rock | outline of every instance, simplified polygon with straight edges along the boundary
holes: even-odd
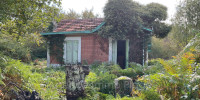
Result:
[[[131,96],[131,94],[133,87],[133,83],[131,78],[125,76],[121,76],[121,77],[115,79],[115,91],[117,95],[118,93],[121,97],[126,96]]]

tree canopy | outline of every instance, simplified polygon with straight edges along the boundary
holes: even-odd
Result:
[[[22,59],[20,60],[25,61],[30,60],[31,56],[31,52],[32,53],[39,48],[45,48],[44,43],[43,46],[38,47],[40,44],[41,46],[44,41],[39,33],[42,32],[47,29],[47,28],[50,24],[50,22],[55,21],[59,21],[61,17],[60,18],[61,13],[60,6],[60,0],[1,0],[0,3],[0,52],[4,54],[17,59]]]
[[[0,9],[3,9],[1,10],[0,11],[0,20],[1,24],[7,24],[8,21],[12,21],[16,27],[16,28],[18,31],[18,35],[22,35],[28,33],[40,32],[41,31],[45,28],[48,27],[49,23],[54,20],[57,21],[59,20],[59,16],[58,16],[60,12],[59,6],[61,2],[57,0],[1,0],[0,3]]]
[[[93,11],[93,9],[86,9],[81,12],[81,14],[76,12],[72,9],[69,9],[69,11],[65,13],[64,12],[64,17],[61,19],[82,19],[95,18],[99,17],[99,15],[97,14],[95,15]]]
[[[163,37],[167,36],[167,35],[171,29],[169,26],[162,22],[162,21],[166,20],[167,16],[167,8],[164,6],[160,4],[156,3],[151,3],[145,6],[131,0],[109,0],[105,6],[104,8],[104,12],[105,20],[106,24],[99,33],[101,35],[104,37],[111,37],[116,39],[120,39],[127,38],[127,36],[134,35],[138,35],[138,34],[143,32],[143,29],[144,27],[156,29],[154,31],[154,35],[159,38],[163,38]]]
[[[192,39],[196,34],[200,32],[200,5],[199,7],[200,3],[199,0],[182,0],[184,1],[180,2],[177,8],[177,12],[174,19],[173,20],[173,27],[172,29],[173,37],[179,45],[181,47],[183,47],[189,43],[190,39]]]

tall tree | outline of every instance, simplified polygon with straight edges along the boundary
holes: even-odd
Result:
[[[93,9],[88,10],[90,9],[88,9],[84,9],[86,10],[82,11],[81,16],[82,19],[95,18],[99,17],[99,15],[97,14],[95,15],[93,11]]]
[[[101,35],[104,37],[111,37],[115,39],[120,39],[127,38],[125,37],[129,34],[138,34],[142,27],[141,26],[142,21],[140,17],[139,18],[138,10],[140,6],[139,4],[134,2],[131,0],[109,0],[107,4],[106,4],[104,8],[104,12],[105,20],[106,24],[100,32],[100,36]],[[134,25],[134,29],[133,27]]]
[[[58,16],[60,11],[59,8],[59,6],[61,2],[56,0],[1,0],[0,6],[0,10],[2,7],[2,11],[1,9],[0,14],[1,15],[0,20],[1,24],[6,24],[9,20],[14,22],[15,25],[18,31],[17,32],[18,35],[23,35],[27,33],[31,33],[40,32],[46,28],[47,26],[48,28],[49,23],[54,20],[59,20],[59,16]]]
[[[81,17],[81,15],[73,10],[74,9],[68,9],[70,10],[66,13],[64,13],[64,15],[63,19],[80,19]]]
[[[14,58],[23,60],[28,58],[28,55],[30,58],[30,53],[33,49],[37,47],[36,45],[42,43],[43,41],[40,36],[39,33],[45,30],[50,24],[53,20],[55,21],[59,21],[60,9],[60,0],[1,0],[0,3],[0,51],[5,54],[14,57]],[[18,57],[18,56],[22,56],[23,57]]]
[[[169,26],[162,22],[162,21],[166,20],[167,16],[167,8],[164,6],[160,4],[156,3],[151,3],[145,6],[131,0],[109,0],[105,7],[104,8],[104,13],[106,25],[103,28],[99,33],[103,36],[106,37],[110,37],[118,39],[122,38],[126,38],[129,35],[136,35],[143,32],[142,28],[145,27],[149,27],[149,28],[153,27],[155,29],[154,31],[154,35],[159,38],[161,38],[166,37],[169,32],[171,28]]]
[[[95,15],[93,11],[93,9],[86,9],[81,12],[83,13],[78,13],[73,10],[74,9],[68,9],[70,10],[66,13],[64,13],[64,15],[63,19],[86,19],[93,18],[97,18],[100,16],[97,14]]]
[[[176,14],[174,19],[173,20],[173,27],[172,31],[174,40],[176,40],[177,44],[179,44],[180,47],[183,47],[189,43],[190,39],[192,39],[196,34],[200,32],[200,4],[199,0],[184,0],[178,5]]]

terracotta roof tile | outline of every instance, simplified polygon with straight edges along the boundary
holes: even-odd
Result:
[[[94,29],[103,22],[103,18],[96,18],[92,19],[78,19],[68,20],[64,20],[60,21],[57,25],[57,28],[53,31],[56,32],[62,32],[77,31],[83,31],[90,30]]]

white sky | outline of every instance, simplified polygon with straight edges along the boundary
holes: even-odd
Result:
[[[93,8],[93,12],[96,14],[99,14],[102,18],[103,16],[103,8],[108,0],[62,0],[62,7],[65,12],[69,11],[69,9],[72,9],[77,12],[80,13],[84,10],[86,9],[90,9]],[[134,0],[132,1],[136,1],[140,3],[141,4],[147,4],[153,2],[159,3],[165,5],[168,9],[168,21],[166,21],[170,23],[170,20],[174,15],[176,11],[176,7],[178,4],[180,0]]]

